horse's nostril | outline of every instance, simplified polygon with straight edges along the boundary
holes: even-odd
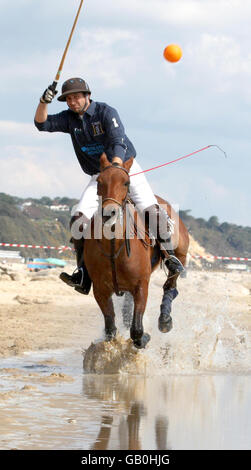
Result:
[[[102,218],[103,223],[105,223],[109,220],[111,216],[109,215],[103,215]]]
[[[102,219],[107,221],[111,218],[116,216],[117,212],[116,209],[110,210],[107,212],[107,210],[103,209],[102,212]]]

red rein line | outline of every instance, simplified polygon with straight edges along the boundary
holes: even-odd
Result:
[[[178,158],[174,160],[168,162],[151,168],[134,174],[130,175],[130,177],[133,176],[150,171],[157,169],[162,167],[173,163],[178,161],[189,157],[205,150],[211,147],[216,147],[224,153],[224,154],[226,158],[226,153],[217,145],[209,145],[207,146],[202,148],[189,154]]]

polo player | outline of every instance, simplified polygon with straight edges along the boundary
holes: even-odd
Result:
[[[84,263],[83,254],[84,234],[94,214],[98,208],[97,181],[100,170],[100,157],[104,151],[109,161],[113,164],[122,166],[124,162],[133,156],[134,160],[130,170],[130,174],[141,173],[142,169],[135,159],[136,151],[132,143],[125,133],[124,127],[116,109],[102,102],[96,102],[91,99],[91,92],[87,83],[81,78],[71,78],[63,83],[61,95],[58,97],[58,101],[67,103],[68,109],[53,115],[48,115],[48,107],[57,93],[50,86],[44,91],[37,108],[35,116],[35,125],[39,131],[60,132],[70,134],[76,156],[83,171],[90,176],[90,180],[83,192],[79,202],[74,208],[70,224],[71,228],[77,220],[81,220],[82,237],[72,237],[77,259],[77,268],[72,275],[61,273],[60,277],[62,281],[75,288],[83,294],[88,294],[91,287],[91,281]],[[148,218],[150,231],[154,233],[160,245],[167,268],[176,274],[184,270],[180,261],[174,254],[171,238],[173,223],[167,213],[159,204],[144,174],[144,172],[131,178],[130,185],[130,197],[134,203],[137,211]],[[151,221],[157,221],[157,230]]]

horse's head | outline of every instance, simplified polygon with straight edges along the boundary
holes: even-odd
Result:
[[[97,179],[98,189],[98,194],[102,199],[102,208],[103,222],[111,221],[111,224],[115,224],[123,209],[127,200],[130,181],[129,174],[130,169],[133,162],[133,156],[121,166],[110,163],[105,154],[103,153],[100,158],[100,173]]]

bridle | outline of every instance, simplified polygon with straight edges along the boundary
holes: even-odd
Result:
[[[115,199],[110,197],[102,198],[102,206],[105,201],[109,200],[116,203],[119,206],[124,210],[128,197],[129,185],[130,184],[129,173],[125,168],[116,163],[114,163],[110,165],[101,170],[100,173],[104,172],[105,171],[110,168],[115,168],[124,171],[128,176],[128,185],[126,197],[123,199],[122,203],[119,201]]]
[[[123,292],[119,291],[119,288],[117,280],[116,267],[115,261],[119,256],[125,244],[126,246],[128,256],[130,255],[128,242],[125,235],[125,239],[124,241],[115,253],[115,237],[110,240],[111,244],[111,253],[109,254],[104,252],[101,245],[100,240],[98,240],[100,248],[104,256],[110,259],[111,263],[112,275],[114,290],[117,296],[122,296]],[[102,198],[102,206],[105,201],[111,201],[117,204],[121,208],[123,213],[126,205],[128,201],[128,193],[130,181],[128,179],[128,183],[127,191],[126,195],[122,202],[110,197]],[[115,168],[124,171],[129,176],[128,171],[123,167],[118,164],[114,163],[107,166],[99,172],[101,173],[105,171],[109,168]]]

